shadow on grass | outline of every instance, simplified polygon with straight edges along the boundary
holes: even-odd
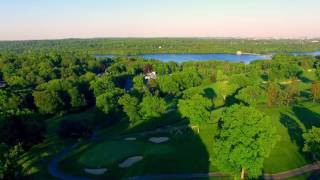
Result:
[[[306,129],[311,129],[313,125],[314,126],[320,127],[320,116],[319,114],[314,112],[307,108],[302,106],[296,106],[292,107],[292,110],[297,117],[304,125]]]
[[[280,122],[287,128],[291,141],[297,145],[299,149],[300,155],[301,153],[308,162],[312,162],[312,155],[303,151],[304,144],[304,140],[302,135],[304,131],[303,132],[303,127],[300,127],[303,125],[300,125],[293,119],[289,116],[285,114],[281,113],[280,118]]]
[[[126,136],[120,136],[114,140],[110,147],[104,147],[110,152],[124,154],[125,156],[118,159],[117,161],[102,168],[108,168],[108,172],[106,174],[99,176],[94,176],[86,174],[82,171],[86,164],[79,164],[78,161],[82,154],[88,152],[94,148],[96,143],[111,143],[105,139],[99,139],[89,146],[85,144],[82,145],[76,149],[63,161],[62,166],[63,170],[71,174],[83,177],[87,177],[95,179],[120,179],[132,177],[136,177],[138,179],[151,179],[156,177],[158,179],[187,179],[192,177],[189,173],[198,173],[204,179],[209,179],[207,175],[209,171],[209,154],[206,146],[199,134],[188,126],[182,126],[178,128],[174,128],[166,127],[166,123],[160,122],[167,118],[172,118],[169,122],[177,120],[181,121],[181,118],[177,110],[169,113],[165,114],[159,119],[155,119],[151,122],[147,121],[133,128],[132,132]],[[138,153],[134,151],[133,155],[139,155],[143,156],[143,160],[135,164],[131,167],[125,168],[119,168],[118,165],[122,161],[127,158],[131,151],[135,149],[134,145],[136,142],[147,147],[141,147],[141,152]],[[169,137],[169,141],[161,144],[154,144],[148,140],[151,137]],[[95,153],[91,156],[100,157],[98,153],[106,153],[104,149],[99,150],[95,149]],[[123,139],[126,137],[137,137],[137,140],[131,143]],[[159,128],[161,127],[168,128],[168,131],[157,131],[151,128]],[[117,141],[121,144],[125,142],[127,147],[119,146],[114,146]],[[110,156],[119,156],[119,154],[110,154]],[[101,162],[101,157],[96,160]],[[148,131],[150,133],[144,133],[144,131]],[[136,132],[140,132],[140,134],[135,134]],[[170,151],[167,151],[169,147]]]
[[[137,179],[151,179],[156,177],[159,179],[189,179],[192,177],[190,173],[198,173],[202,175],[204,179],[209,179],[207,175],[209,171],[209,154],[206,147],[201,138],[195,131],[188,127],[184,129],[180,129],[180,131],[172,132],[168,134],[155,134],[152,136],[158,136],[160,135],[165,136],[169,135],[170,139],[167,143],[171,146],[174,151],[170,153],[166,154],[158,153],[160,154],[145,155],[145,159],[141,163],[134,166],[125,172],[119,168],[116,170],[116,174],[126,174],[123,178],[130,177],[139,176],[143,176]],[[112,178],[120,178],[116,175]]]
[[[304,141],[302,136],[303,132],[303,130],[297,122],[289,116],[285,114],[281,113],[280,116],[280,122],[287,128],[289,136],[290,136],[291,141],[298,145],[299,147],[300,152],[303,147],[303,143]]]
[[[308,78],[302,75],[300,75],[299,78],[303,83],[310,83],[313,81]]]

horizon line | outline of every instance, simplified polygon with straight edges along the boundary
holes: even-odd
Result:
[[[295,37],[285,37],[269,36],[261,37],[263,36],[258,37],[252,36],[204,36],[105,36],[103,37],[74,37],[54,38],[49,38],[29,39],[22,39],[2,40],[0,38],[0,42],[31,41],[53,41],[78,39],[79,40],[100,39],[162,39],[160,38],[167,39],[239,39],[258,40],[315,40],[315,39],[319,40],[320,36],[318,37],[314,36],[314,37],[307,36]]]

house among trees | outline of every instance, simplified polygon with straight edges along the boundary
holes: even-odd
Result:
[[[152,65],[149,65],[149,64],[145,66],[144,69],[144,79],[147,80],[156,79],[156,73],[157,72],[153,71],[153,69]]]
[[[153,71],[144,75],[146,76],[144,78],[147,80],[156,79],[156,72]]]

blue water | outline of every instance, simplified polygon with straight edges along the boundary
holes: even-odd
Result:
[[[234,62],[244,62],[248,63],[252,61],[257,60],[269,59],[272,57],[268,56],[261,55],[245,54],[238,55],[236,54],[144,54],[146,55],[141,55],[143,58],[148,59],[157,59],[165,62],[172,61],[176,62],[195,61],[201,61],[214,60],[218,60]]]
[[[315,51],[317,52],[306,52],[292,53],[290,54],[297,56],[301,56],[305,55],[312,56],[320,56],[320,51]]]
[[[173,61],[176,62],[197,61],[219,60],[233,62],[241,62],[250,63],[251,61],[258,60],[267,60],[272,58],[272,55],[265,55],[247,54],[243,54],[239,55],[237,54],[217,53],[214,53],[210,54],[146,54],[140,55],[138,56],[147,59],[156,59],[165,62]],[[320,55],[320,51],[315,51],[317,52],[308,52],[290,53],[290,54],[298,56],[303,55],[308,55],[315,56]],[[115,57],[112,55],[96,55],[97,58],[110,58]]]

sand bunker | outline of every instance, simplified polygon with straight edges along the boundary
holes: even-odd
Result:
[[[92,169],[86,168],[83,170],[87,173],[95,175],[101,175],[105,173],[106,171],[107,173],[107,168],[96,169]]]
[[[133,137],[129,138],[131,137],[127,138],[124,139],[127,141],[135,141],[137,139]]]
[[[135,156],[131,157],[127,159],[121,163],[119,165],[120,168],[125,168],[130,167],[134,164],[142,160],[144,158],[141,156]]]
[[[154,142],[152,143],[157,143],[157,144],[165,142],[169,140],[169,138],[167,137],[152,137],[148,139],[150,140],[148,141]]]

